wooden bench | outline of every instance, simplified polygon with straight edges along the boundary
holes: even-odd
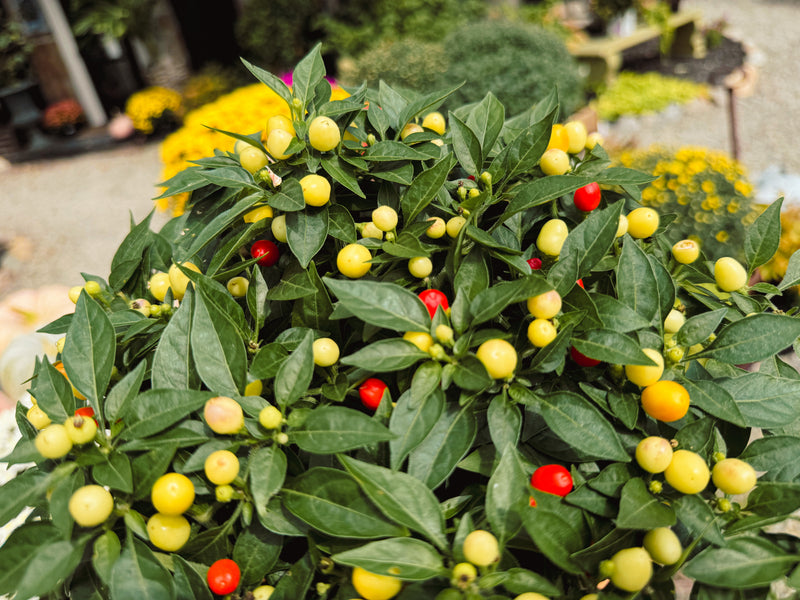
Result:
[[[591,87],[600,84],[610,84],[616,76],[622,64],[622,54],[625,50],[661,36],[662,28],[655,26],[640,26],[632,34],[622,37],[610,37],[590,38],[570,46],[569,51],[579,62],[588,66],[587,81]],[[688,57],[701,58],[705,55],[705,44],[699,28],[702,12],[698,10],[687,10],[674,13],[669,17],[668,27],[674,30],[674,37],[670,52],[670,56],[684,58]]]

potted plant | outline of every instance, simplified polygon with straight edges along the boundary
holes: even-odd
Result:
[[[71,291],[76,310],[43,329],[65,337],[55,363],[42,359],[29,386],[37,405],[16,408],[21,440],[6,462],[35,464],[0,489],[3,523],[31,506],[31,517],[0,547],[0,593],[43,596],[300,599],[500,599],[669,597],[678,571],[693,579],[698,598],[743,593],[764,598],[773,580],[795,584],[800,541],[773,528],[800,506],[796,467],[799,378],[795,369],[775,357],[800,335],[800,318],[776,311],[771,300],[800,279],[794,259],[780,284],[747,286],[747,275],[771,257],[778,245],[780,201],[767,208],[746,231],[744,265],[731,259],[709,262],[695,243],[664,244],[671,217],[639,204],[640,190],[652,176],[611,164],[601,146],[572,122],[559,126],[556,92],[512,120],[492,94],[445,117],[435,110],[452,90],[414,97],[362,87],[333,102],[318,47],[294,69],[293,88],[251,64],[250,71],[286,101],[293,116],[270,120],[267,132],[235,133],[236,152],[217,152],[170,179],[166,195],[191,191],[186,212],[154,232],[149,218],[135,225],[116,252],[108,278],[86,275],[86,284]],[[758,373],[735,366],[760,361]],[[764,438],[749,442],[754,428],[762,428]]]
[[[68,98],[48,105],[43,114],[42,119],[42,123],[45,129],[60,135],[68,136],[76,133],[78,127],[84,122],[85,118],[81,105],[74,98]]]

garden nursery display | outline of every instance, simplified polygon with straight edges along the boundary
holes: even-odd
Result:
[[[199,160],[167,181],[163,198],[189,193],[184,212],[153,232],[149,218],[134,224],[114,256],[108,277],[85,274],[85,285],[70,291],[76,310],[42,329],[62,337],[55,362],[42,358],[28,384],[33,406],[16,406],[20,440],[5,462],[32,465],[0,489],[0,526],[32,508],[0,549],[0,593],[13,598],[156,599],[500,600],[673,598],[677,581],[694,599],[760,598],[800,587],[800,540],[786,526],[800,505],[800,375],[783,357],[794,354],[800,319],[773,302],[800,281],[800,257],[790,257],[782,282],[751,284],[751,275],[779,249],[781,200],[763,208],[728,255],[717,238],[714,258],[704,252],[704,239],[671,239],[674,215],[642,204],[642,192],[656,177],[612,162],[595,135],[560,111],[556,89],[513,118],[491,92],[475,103],[439,111],[458,86],[425,95],[387,86],[348,88],[349,96],[333,100],[318,46],[296,65],[290,88],[277,76],[246,62],[251,73],[287,103],[290,112],[269,118],[264,131],[226,131],[236,145]]]

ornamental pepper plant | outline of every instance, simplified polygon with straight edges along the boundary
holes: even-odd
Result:
[[[560,114],[556,92],[511,120],[494,95],[446,114],[444,133],[421,126],[453,90],[418,96],[383,85],[332,101],[318,47],[296,66],[291,90],[277,77],[246,62],[252,74],[287,103],[290,140],[278,160],[262,145],[262,132],[230,132],[238,151],[217,151],[167,181],[164,197],[189,193],[185,212],[154,232],[148,219],[132,225],[105,278],[86,274],[86,286],[71,291],[76,310],[43,328],[65,337],[57,366],[42,358],[28,387],[43,417],[29,420],[21,403],[16,410],[21,440],[4,462],[29,466],[0,489],[1,525],[31,506],[28,517],[0,548],[0,593],[20,598],[230,598],[409,600],[672,597],[678,571],[691,580],[695,597],[765,597],[772,583],[799,586],[800,541],[776,526],[800,507],[800,374],[781,357],[800,336],[800,318],[777,310],[772,300],[800,280],[800,261],[792,258],[781,283],[747,286],[748,276],[778,249],[780,200],[765,209],[745,232],[744,263],[709,260],[699,248],[666,242],[675,215],[640,210],[641,191],[654,177],[610,162],[601,145],[566,152],[565,172],[546,176],[539,164]],[[603,190],[596,209],[576,206],[573,192],[596,182]],[[300,182],[311,174],[326,180],[331,191],[309,197]],[[239,157],[249,148],[264,156],[264,165],[251,173]],[[308,124],[326,117],[322,140]],[[251,248],[269,241],[270,261]]]

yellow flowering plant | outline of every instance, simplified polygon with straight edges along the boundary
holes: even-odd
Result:
[[[638,115],[662,111],[671,104],[684,104],[699,98],[707,98],[709,94],[708,86],[683,79],[663,76],[654,72],[644,73],[622,72],[608,88],[600,94],[596,102],[598,114],[602,120],[613,121],[624,115]]]
[[[152,86],[135,93],[129,97],[126,103],[125,112],[132,120],[136,130],[146,135],[151,135],[165,125],[170,126],[180,122],[183,111],[183,100],[181,94],[174,90],[159,86]]]
[[[752,224],[759,212],[753,201],[753,189],[743,165],[723,152],[700,147],[683,147],[677,150],[654,146],[648,149],[622,152],[618,160],[623,166],[634,168],[650,173],[657,178],[642,189],[642,204],[656,209],[663,214],[673,213],[675,221],[666,233],[673,243],[686,237],[697,241],[708,258],[713,259],[723,256],[742,256],[746,226]]]

